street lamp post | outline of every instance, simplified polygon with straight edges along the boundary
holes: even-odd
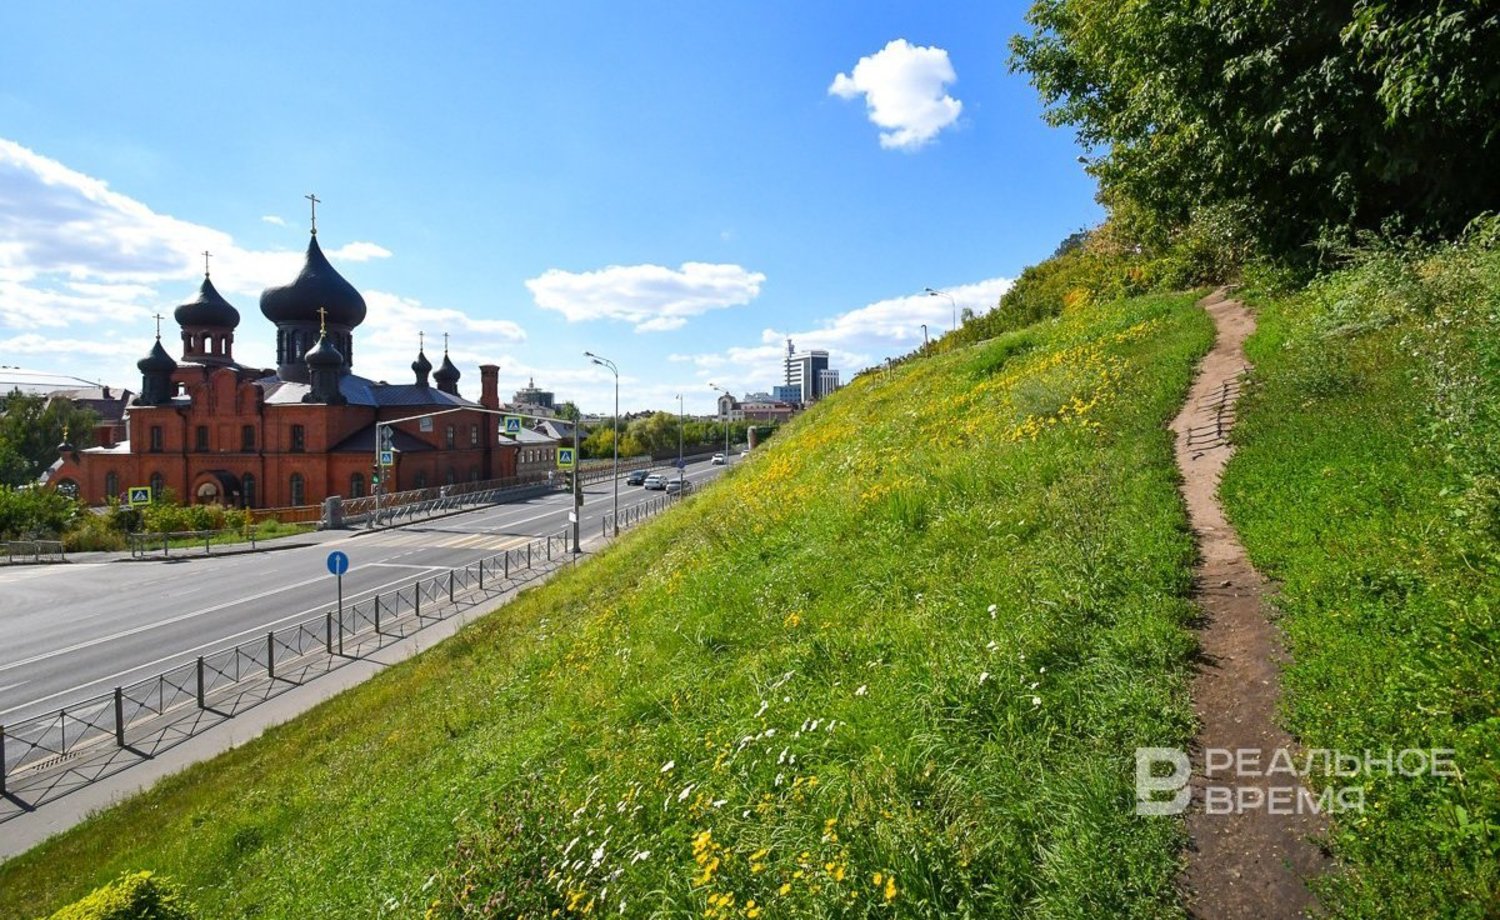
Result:
[[[956,299],[950,294],[944,291],[933,289],[929,287],[924,289],[928,296],[943,296],[949,298],[953,309],[953,328],[956,332],[957,324],[957,320]]]
[[[613,466],[614,485],[613,496],[613,535],[617,538],[619,534],[618,517],[619,459],[619,374],[617,366],[610,360],[586,351],[585,355],[591,358],[592,363],[602,366],[611,371],[614,376],[615,386],[615,394],[613,425],[613,453],[614,457]]]
[[[684,477],[684,455],[683,451],[684,435],[684,419],[683,398],[682,394],[678,394],[679,406],[679,457],[678,461],[679,479],[680,486]]]
[[[724,456],[726,465],[728,464],[730,452],[730,414],[727,410],[724,414],[725,444],[725,452]],[[729,391],[710,382],[709,386],[716,391],[720,392],[726,396],[730,396]]]
[[[921,326],[924,336],[924,346],[928,344],[929,342],[928,325],[924,323]]]

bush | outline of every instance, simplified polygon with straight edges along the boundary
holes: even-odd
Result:
[[[13,488],[0,486],[0,539],[53,539],[65,531],[79,515],[80,509],[77,501],[52,490],[37,488]]]
[[[155,876],[149,871],[124,874],[118,879],[94,891],[84,898],[53,913],[50,920],[192,920],[194,913],[177,888],[164,878]]]

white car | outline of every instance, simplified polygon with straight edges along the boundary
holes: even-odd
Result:
[[[664,490],[666,486],[666,478],[660,474],[654,473],[646,477],[642,487],[647,490]]]
[[[711,463],[717,465],[721,465],[725,464],[726,460],[725,454],[721,453],[715,453],[711,459]]]
[[[686,491],[686,485],[684,481],[680,479],[672,479],[666,481],[664,489],[667,494],[677,493]]]

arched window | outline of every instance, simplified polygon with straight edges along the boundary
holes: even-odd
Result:
[[[415,476],[414,485],[416,489],[423,489],[427,487],[427,475],[425,471],[418,471]]]
[[[450,450],[455,448],[456,442],[455,426],[451,425],[447,425],[445,432],[445,447]]]
[[[456,473],[453,467],[450,466],[447,471],[446,476],[446,482],[449,486],[456,482]]]
[[[165,490],[165,483],[163,475],[159,472],[155,472],[150,476],[149,485],[151,492],[151,497],[153,501],[161,501]]]
[[[357,472],[352,474],[350,482],[350,497],[355,498],[363,497],[365,494],[365,478],[362,473]]]
[[[63,478],[57,482],[55,487],[57,492],[72,499],[78,498],[79,494],[78,482],[70,478]]]
[[[242,499],[244,507],[248,508],[252,508],[256,507],[256,481],[254,475],[248,473],[243,476],[242,483]]]
[[[470,443],[471,447],[475,447],[479,446],[480,440],[480,429],[478,424],[472,424],[470,427]]]
[[[118,498],[120,491],[118,474],[112,471],[106,474],[104,482],[104,499]]]
[[[480,478],[479,468],[475,467],[471,467],[469,474],[469,482],[478,482]]]
[[[304,504],[305,498],[305,485],[303,476],[299,473],[293,473],[290,478],[290,505],[295,506],[300,506]]]

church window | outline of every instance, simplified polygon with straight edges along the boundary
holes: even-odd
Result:
[[[163,475],[157,472],[152,474],[149,480],[149,485],[151,492],[152,501],[158,501],[162,500],[165,489],[165,483]]]
[[[455,427],[452,425],[447,425],[445,431],[445,447],[452,450],[456,445],[456,438]]]
[[[254,475],[248,473],[243,476],[242,483],[242,498],[245,508],[256,508],[256,481]]]
[[[255,426],[251,425],[244,425],[242,428],[242,441],[241,450],[244,452],[253,452],[255,449],[256,436],[255,438]]]
[[[357,498],[365,496],[365,478],[362,473],[357,472],[351,475],[350,488],[351,498]]]
[[[195,450],[198,452],[207,452],[209,449],[209,428],[203,424],[195,427]]]
[[[118,497],[120,491],[118,474],[112,471],[106,474],[104,482],[104,491],[106,499]]]
[[[163,427],[155,425],[150,427],[149,432],[149,452],[158,453],[162,452],[164,448],[163,443],[164,442]]]
[[[479,441],[480,429],[479,424],[472,424],[470,427],[470,443],[471,447],[475,447],[479,446],[480,440]]]
[[[456,473],[453,467],[449,467],[446,476],[446,481],[450,486],[456,482]]]
[[[304,504],[305,496],[305,482],[303,476],[299,473],[293,473],[290,478],[290,505],[295,506],[300,506]]]
[[[305,443],[305,426],[293,424],[290,430],[290,448],[291,452],[304,452],[306,448]]]
[[[415,488],[419,489],[423,489],[427,487],[427,475],[425,471],[418,471],[415,476]]]

